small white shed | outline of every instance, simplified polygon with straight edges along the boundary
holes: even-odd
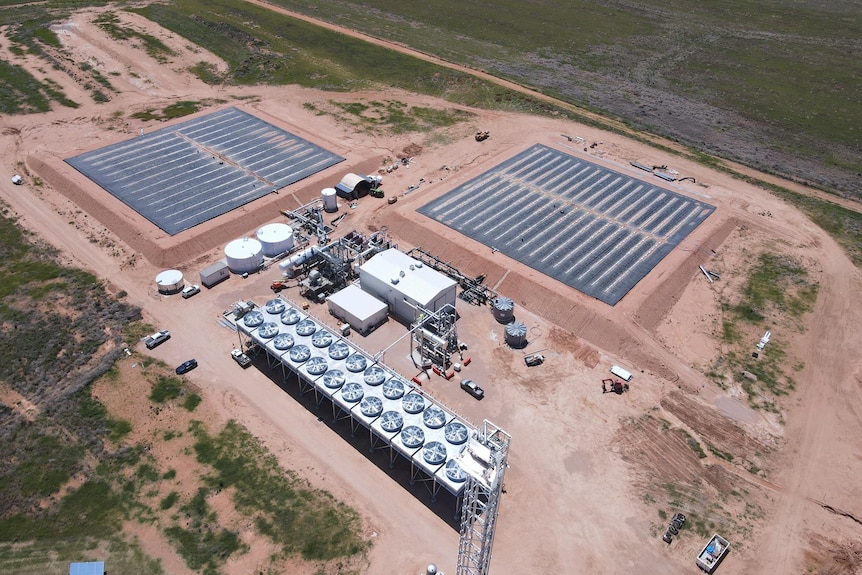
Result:
[[[373,296],[365,292],[356,285],[351,284],[345,288],[329,296],[327,300],[330,313],[340,320],[349,324],[353,330],[364,335],[386,321],[388,313],[387,305]]]

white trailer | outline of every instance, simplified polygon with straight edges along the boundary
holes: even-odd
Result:
[[[633,377],[631,373],[624,369],[615,365],[610,368],[610,372],[617,377],[621,379],[626,382],[630,382]]]
[[[200,272],[200,283],[205,287],[209,288],[226,279],[230,276],[230,271],[226,262],[222,260],[206,268]]]
[[[699,568],[706,573],[711,574],[715,571],[728,552],[730,545],[728,541],[715,533],[713,536],[696,558],[696,563]]]

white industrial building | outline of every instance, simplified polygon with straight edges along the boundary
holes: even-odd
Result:
[[[416,308],[421,307],[432,312],[436,311],[448,304],[455,306],[457,291],[457,283],[450,278],[426,266],[421,262],[392,247],[375,255],[359,268],[360,284],[362,289],[388,305],[391,315],[400,321],[411,323],[417,319]]]
[[[330,313],[340,320],[349,324],[353,330],[364,335],[386,321],[388,313],[388,305],[366,292],[356,285],[351,284],[343,289],[329,296],[327,300]]]

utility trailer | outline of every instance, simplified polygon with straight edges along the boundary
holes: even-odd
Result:
[[[717,568],[729,551],[730,543],[725,539],[715,533],[713,536],[696,558],[696,565],[703,571],[708,574],[712,574]]]

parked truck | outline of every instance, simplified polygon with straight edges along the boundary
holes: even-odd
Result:
[[[706,573],[711,574],[715,571],[728,552],[730,545],[728,541],[715,533],[713,536],[696,558],[696,563],[699,568]]]

